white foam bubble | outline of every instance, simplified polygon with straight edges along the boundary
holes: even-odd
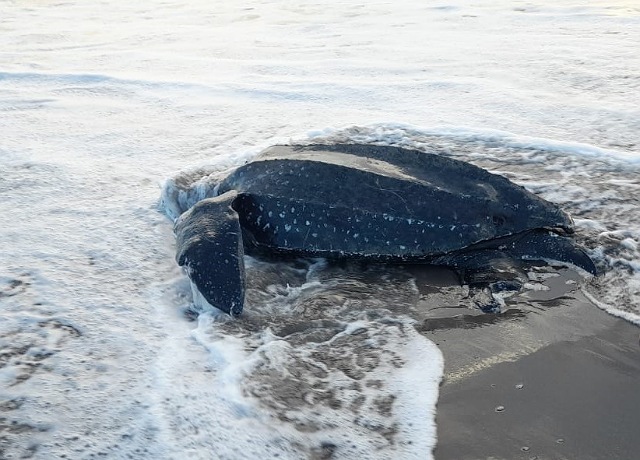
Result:
[[[443,365],[441,354],[432,343],[420,335],[407,322],[391,326],[359,320],[349,324],[325,344],[315,342],[305,346],[295,346],[267,331],[258,333],[250,339],[230,336],[217,328],[216,320],[206,315],[201,316],[193,337],[210,352],[215,367],[218,401],[214,403],[218,412],[224,412],[225,423],[216,428],[221,438],[232,438],[239,452],[251,452],[256,438],[260,439],[267,452],[280,458],[302,458],[327,448],[340,458],[428,458],[435,441],[434,408],[437,398],[437,390]],[[334,359],[350,362],[353,358],[369,361],[364,367],[343,368],[335,365]],[[362,346],[370,349],[372,354],[359,351]]]
[[[623,319],[639,326],[640,326],[640,315],[637,313],[623,310],[607,303],[599,299],[588,291],[584,289],[582,291],[585,296],[593,303],[608,313],[612,315]]]
[[[511,149],[523,152],[535,151],[560,152],[564,154],[624,161],[635,165],[640,164],[640,155],[632,152],[600,148],[592,145],[573,142],[568,142],[515,134],[510,132],[492,129],[455,126],[444,126],[427,128],[406,123],[396,122],[385,122],[362,126],[347,126],[339,128],[328,127],[324,129],[311,131],[307,133],[310,140],[325,142],[345,140],[352,142],[394,145],[408,148],[420,149],[431,146],[428,138],[439,138],[443,140],[445,145],[447,140],[471,144],[480,143],[504,149]]]

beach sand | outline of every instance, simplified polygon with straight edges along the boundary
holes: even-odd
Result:
[[[421,332],[439,346],[445,358],[445,370],[437,408],[438,443],[434,453],[436,460],[491,459],[638,459],[640,444],[637,428],[640,424],[640,327],[611,316],[589,303],[573,280],[577,274],[565,270],[561,276],[547,281],[548,291],[529,291],[529,298],[508,302],[509,308],[500,315],[483,315],[469,310],[441,309],[420,326]]]

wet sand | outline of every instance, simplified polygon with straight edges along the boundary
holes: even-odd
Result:
[[[438,444],[434,453],[436,460],[493,459],[581,459],[625,459],[640,458],[640,343],[640,328],[623,320],[612,317],[591,304],[570,280],[576,274],[567,273],[550,281],[549,291],[529,292],[529,297],[508,302],[509,309],[501,315],[484,315],[454,308],[436,311],[421,326],[422,333],[439,345],[445,359],[445,373],[437,408]]]

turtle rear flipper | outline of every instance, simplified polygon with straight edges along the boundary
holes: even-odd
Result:
[[[544,228],[478,244],[468,250],[451,253],[433,259],[432,263],[453,268],[459,273],[462,283],[467,284],[476,293],[483,293],[488,295],[478,297],[476,303],[483,311],[500,312],[500,303],[494,294],[509,291],[519,291],[528,280],[525,261],[541,261],[547,263],[557,262],[579,268],[593,275],[598,275],[597,268],[587,253],[570,238],[555,233]]]
[[[176,223],[174,229],[177,247],[176,259],[179,265],[185,266],[189,277],[199,292],[209,304],[233,316],[239,315],[243,310],[245,287],[244,252],[241,229],[238,214],[231,206],[238,195],[234,190],[220,196],[203,200],[199,202],[181,216]]]

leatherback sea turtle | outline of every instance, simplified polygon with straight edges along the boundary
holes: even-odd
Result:
[[[183,214],[176,222],[177,262],[185,267],[198,292],[210,304],[234,316],[242,312],[245,292],[244,253],[269,253],[332,258],[357,258],[383,262],[426,263],[451,267],[462,273],[493,272],[504,258],[561,261],[595,274],[597,270],[589,256],[568,237],[573,231],[572,219],[555,205],[536,196],[505,178],[470,164],[443,156],[395,147],[357,144],[276,146],[268,149],[255,159],[236,169],[218,184],[215,197],[204,199]]]

